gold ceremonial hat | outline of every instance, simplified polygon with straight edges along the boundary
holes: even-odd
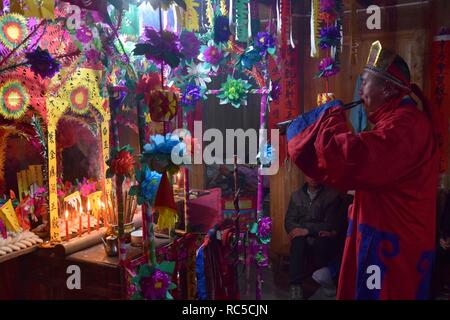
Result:
[[[383,48],[380,41],[372,43],[366,66],[365,66],[364,70],[374,73],[381,77],[391,81],[403,88],[409,90],[410,88],[410,74],[408,66],[402,58],[393,51]]]

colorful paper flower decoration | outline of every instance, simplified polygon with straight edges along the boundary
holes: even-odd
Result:
[[[261,243],[265,244],[269,243],[271,239],[272,221],[270,217],[264,217],[260,219],[259,218],[258,224],[257,235]]]
[[[255,48],[251,45],[240,57],[240,62],[243,67],[249,70],[251,70],[255,64],[261,61],[262,57],[259,50]]]
[[[255,42],[255,47],[260,50],[261,53],[264,54],[267,52],[271,55],[274,55],[276,51],[276,43],[274,38],[270,33],[266,32],[259,32],[256,37]]]
[[[160,122],[161,121],[169,121],[174,118],[177,113],[178,109],[178,98],[176,93],[172,91],[166,90],[152,90],[147,96],[146,94],[145,100],[148,105],[151,118],[154,121]]]
[[[211,67],[214,72],[217,72],[219,65],[228,53],[223,51],[220,47],[215,44],[214,41],[210,40],[206,46],[202,46],[200,50],[201,52],[198,58],[200,61],[205,62],[205,67],[207,68]]]
[[[246,80],[239,79],[235,79],[228,75],[227,81],[222,85],[221,89],[221,93],[216,96],[220,99],[220,105],[231,103],[233,107],[238,108],[242,105],[247,105],[247,95],[251,86]]]
[[[217,43],[223,43],[228,41],[231,35],[228,18],[224,16],[216,16],[214,19],[214,41]]]
[[[42,78],[51,78],[59,71],[61,67],[60,63],[56,60],[49,54],[48,50],[42,50],[39,46],[37,49],[32,52],[26,54],[27,61],[30,65],[31,70]]]
[[[183,30],[180,36],[181,53],[183,54],[184,58],[184,59],[189,60],[193,59],[198,56],[201,44],[194,32]]]
[[[151,266],[147,264],[140,266],[136,277],[132,278],[132,283],[135,287],[136,291],[131,299],[134,300],[174,300],[169,291],[175,289],[176,285],[170,281],[173,272],[175,267],[175,262],[163,262],[160,264],[155,266]]]
[[[148,166],[144,164],[141,170],[136,170],[135,176],[139,186],[134,186],[130,188],[129,194],[132,196],[136,195],[138,200],[139,206],[145,202],[152,206],[154,204],[161,179],[162,175],[154,171],[151,171]]]
[[[176,68],[179,64],[182,57],[180,50],[180,44],[178,35],[172,32],[165,30],[160,32],[151,27],[146,27],[144,34],[145,42],[136,44],[134,51],[134,55],[145,55],[147,59],[152,60],[158,63],[164,62],[172,68]]]
[[[181,97],[182,106],[185,111],[187,111],[191,110],[195,108],[197,102],[201,100],[204,95],[203,89],[194,84],[187,84],[182,93],[182,99]]]
[[[130,176],[134,173],[134,169],[135,161],[133,155],[134,151],[129,145],[122,147],[113,149],[111,153],[111,158],[106,162],[109,167],[106,174],[108,179],[115,175],[124,176]]]
[[[30,101],[30,98],[26,88],[18,81],[13,80],[5,83],[0,87],[0,112],[5,118],[12,119],[18,119],[22,117],[26,111]]]
[[[171,134],[167,134],[166,136],[158,135],[150,136],[150,140],[148,144],[145,145],[142,154],[142,161],[148,164],[151,169],[161,173],[165,172],[169,172],[171,174],[176,173],[179,169],[179,165],[174,163],[172,160],[172,152],[182,157],[184,153],[185,148],[185,144],[181,142],[179,137]]]
[[[319,65],[319,72],[317,75],[318,78],[325,77],[325,78],[330,77],[336,75],[339,71],[339,67],[336,61],[334,60],[330,57],[325,57],[327,58],[322,59]]]
[[[188,74],[186,77],[186,81],[189,82],[194,82],[199,86],[206,89],[207,86],[206,83],[210,83],[212,81],[209,75],[210,70],[210,66],[206,65],[208,64],[202,63],[197,64],[193,62],[191,63],[187,63],[187,70]]]
[[[154,72],[150,72],[152,73],[144,74],[141,78],[141,79],[137,82],[135,91],[138,96],[143,97],[147,95],[152,91],[161,88],[161,77],[160,73]]]
[[[336,1],[334,0],[320,0],[320,12],[331,12],[335,9],[336,5]]]
[[[87,87],[81,86],[79,87],[74,89],[70,94],[70,106],[72,111],[78,114],[85,114],[89,109],[89,90]]]
[[[324,27],[320,29],[319,41],[319,45],[321,49],[327,49],[333,46],[338,46],[340,43],[341,38],[340,31],[337,26],[331,26],[329,27]]]
[[[17,14],[7,14],[0,17],[0,41],[3,46],[10,50],[13,49],[27,37],[29,33],[27,27],[27,22],[25,18]],[[23,45],[26,47],[26,44]]]

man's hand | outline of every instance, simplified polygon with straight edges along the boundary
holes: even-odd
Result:
[[[440,240],[440,244],[443,249],[446,250],[450,249],[450,237],[445,238],[447,239],[441,238]]]
[[[319,237],[333,237],[337,235],[336,231],[319,231],[319,234],[318,232]]]
[[[297,237],[306,236],[310,233],[309,232],[308,229],[304,228],[294,228],[288,235],[289,239],[292,240]]]

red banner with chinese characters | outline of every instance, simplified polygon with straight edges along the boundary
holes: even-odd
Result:
[[[285,55],[282,55],[281,61],[278,62],[273,59],[270,59],[269,67],[271,78],[274,83],[279,83],[280,87],[280,92],[278,100],[270,102],[269,125],[269,129],[275,129],[277,123],[297,117],[300,112],[300,89],[299,50],[298,46],[294,49],[288,47]],[[281,136],[280,141],[279,160],[283,162],[287,154],[287,143],[285,138]]]
[[[440,172],[444,172],[448,171],[449,143],[449,130],[450,108],[450,35],[435,36],[432,46],[431,55],[431,64],[430,68],[431,74],[431,93],[430,102],[432,109],[437,110],[438,114],[439,124],[440,133],[439,140],[439,146],[441,151],[440,166]]]

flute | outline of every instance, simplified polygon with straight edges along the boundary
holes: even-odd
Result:
[[[295,119],[290,119],[276,124],[277,128],[280,130],[280,134],[282,135],[286,134],[287,129],[289,126]],[[360,100],[345,104],[342,108],[344,110],[348,110],[353,108],[363,103],[363,100]]]

